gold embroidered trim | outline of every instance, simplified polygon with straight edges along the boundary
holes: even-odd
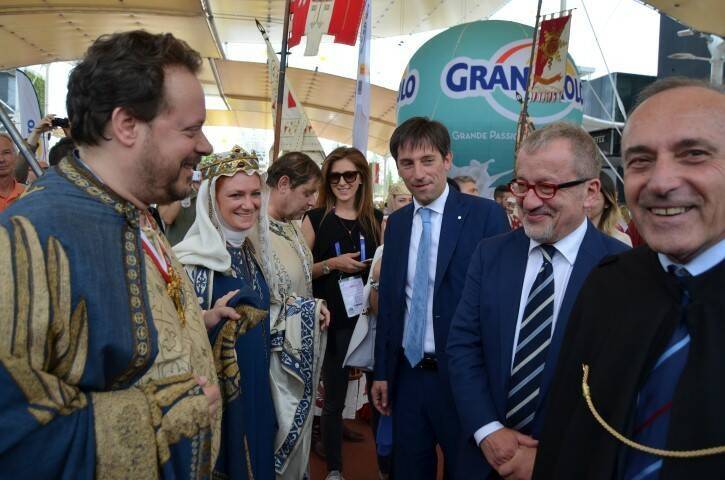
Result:
[[[4,354],[11,352],[15,319],[15,286],[12,262],[12,247],[9,235],[6,229],[0,226],[0,263],[0,279],[2,279],[3,286],[0,290],[0,353]]]
[[[84,300],[79,302],[71,315],[70,310],[70,271],[66,254],[56,239],[49,237],[47,263],[36,230],[25,217],[12,217],[13,233],[12,245],[7,231],[0,227],[0,245],[8,258],[0,261],[0,272],[4,281],[9,282],[11,288],[0,289],[4,300],[15,291],[15,309],[11,300],[1,305],[0,334],[2,338],[0,360],[26,398],[28,411],[41,424],[46,424],[57,415],[66,415],[87,405],[86,396],[75,387],[83,372],[87,355],[87,318]],[[67,304],[61,309],[57,302],[68,298]],[[9,260],[11,252],[15,270]]]
[[[150,360],[152,348],[150,344],[146,302],[144,294],[145,290],[142,283],[143,276],[141,271],[143,251],[139,246],[140,240],[136,228],[126,224],[123,233],[123,258],[126,275],[126,283],[129,300],[129,307],[132,325],[132,337],[134,342],[133,355],[128,367],[113,381],[113,388],[118,388],[124,385],[144,370]]]
[[[58,172],[77,187],[92,197],[113,208],[119,214],[124,216],[127,222],[122,235],[123,249],[123,258],[126,276],[126,282],[129,299],[129,306],[132,325],[133,355],[127,367],[112,383],[112,388],[116,389],[124,386],[133,378],[139,375],[149,363],[152,349],[149,340],[149,324],[142,280],[141,268],[143,254],[137,232],[139,227],[139,210],[132,204],[126,201],[97,180],[88,170],[80,166],[73,156],[62,159],[58,166]]]
[[[145,385],[142,389],[149,400],[151,424],[156,428],[156,441],[159,461],[161,465],[169,460],[170,456],[169,446],[179,442],[183,437],[192,440],[197,437],[202,443],[198,446],[199,452],[211,452],[211,420],[209,414],[209,403],[201,388],[191,374],[182,374]],[[191,462],[197,464],[200,477],[207,477],[211,467],[209,460],[205,458],[200,466],[198,460]],[[164,413],[161,409],[171,407]]]
[[[109,479],[151,479],[158,478],[158,467],[157,452],[153,447],[156,442],[155,434],[145,396],[139,389],[133,389],[92,394],[96,448],[96,478]]]
[[[716,455],[725,453],[725,446],[719,446],[694,450],[669,450],[659,449],[640,444],[629,439],[617,431],[604,420],[594,406],[588,382],[589,370],[589,366],[583,363],[582,392],[588,407],[590,411],[599,424],[613,437],[629,447],[655,456],[673,458],[692,458]]]
[[[41,191],[45,189],[45,187],[43,186],[31,185],[30,187],[26,188],[24,192],[22,193],[18,199],[22,199],[35,192]]]
[[[138,217],[136,207],[123,199],[109,189],[101,183],[88,171],[80,166],[71,155],[61,160],[58,166],[58,172],[77,187],[82,190],[90,196],[113,208],[118,213],[127,217],[128,220],[133,220],[134,212],[136,213],[136,226],[138,226]]]
[[[235,308],[241,319],[235,320],[228,319],[215,340],[213,348],[213,355],[223,401],[227,403],[237,398],[240,392],[240,372],[235,347],[237,338],[258,325],[267,315],[267,311],[258,309],[247,305],[242,305]]]
[[[244,437],[244,444],[246,464],[247,468],[247,472],[249,480],[254,480],[254,476],[251,464],[250,452],[248,444],[247,436],[245,434]]]

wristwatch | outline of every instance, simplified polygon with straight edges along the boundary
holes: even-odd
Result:
[[[322,264],[322,274],[324,275],[328,275],[331,271],[331,269],[327,261],[323,261]]]
[[[369,282],[369,286],[373,289],[377,291],[379,290],[379,282],[371,281]]]

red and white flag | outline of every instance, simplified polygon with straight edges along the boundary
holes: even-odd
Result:
[[[559,17],[555,18],[544,19],[540,25],[534,63],[534,75],[531,90],[531,100],[535,102],[557,102],[561,96],[565,80],[571,18],[570,12],[562,12]]]
[[[285,80],[284,98],[280,131],[280,154],[285,152],[294,151],[304,152],[320,164],[325,157],[324,151],[301,104],[297,102],[289,83]],[[280,62],[270,42],[266,31],[258,24],[260,30],[266,43],[268,56],[268,71],[271,87],[270,89],[273,119],[276,119],[277,99],[277,90],[279,79]]]
[[[305,56],[312,56],[317,55],[322,35],[326,34],[334,36],[334,42],[350,45],[355,45],[362,17],[365,0],[293,0],[291,11],[293,15],[291,32],[288,42],[290,48],[298,45],[301,41],[302,36],[307,35],[307,45],[305,51]]]

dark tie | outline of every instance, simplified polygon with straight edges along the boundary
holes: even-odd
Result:
[[[541,379],[543,375],[548,348],[551,341],[552,325],[554,317],[554,275],[551,261],[557,249],[551,245],[540,245],[543,262],[531,288],[519,328],[518,336],[511,373],[507,403],[506,426],[523,433],[528,433],[539,402]]]
[[[635,415],[633,438],[635,442],[656,448],[663,449],[666,445],[673,396],[680,376],[686,364],[690,343],[690,338],[686,322],[686,307],[691,300],[686,280],[692,276],[683,266],[670,265],[667,270],[677,278],[682,290],[680,303],[682,308],[681,319],[664,351],[660,356],[638,394]],[[657,480],[663,463],[661,458],[635,450],[630,450],[626,459],[624,480]]]

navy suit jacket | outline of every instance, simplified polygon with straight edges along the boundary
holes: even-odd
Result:
[[[494,201],[460,193],[449,187],[449,194],[445,204],[439,241],[433,303],[433,322],[436,351],[440,374],[447,375],[447,364],[445,350],[450,324],[462,292],[471,256],[480,240],[509,231],[508,221],[503,210]],[[414,206],[411,204],[393,213],[388,220],[386,230],[380,280],[379,309],[376,337],[374,379],[388,381],[388,394],[394,396],[394,385],[399,361],[406,361],[402,355],[402,346],[406,307],[405,289],[408,269],[408,261]]]
[[[509,386],[514,338],[529,249],[530,240],[525,234],[522,227],[510,233],[482,241],[479,245],[471,261],[462,298],[452,323],[447,346],[451,385],[464,432],[471,440],[478,429],[494,421],[504,423]],[[573,304],[588,274],[604,257],[628,250],[626,245],[602,233],[587,220],[587,229],[575,261],[558,315],[543,374],[540,401],[532,426],[532,434],[535,438],[541,429],[546,396],[554,373],[562,341]]]

